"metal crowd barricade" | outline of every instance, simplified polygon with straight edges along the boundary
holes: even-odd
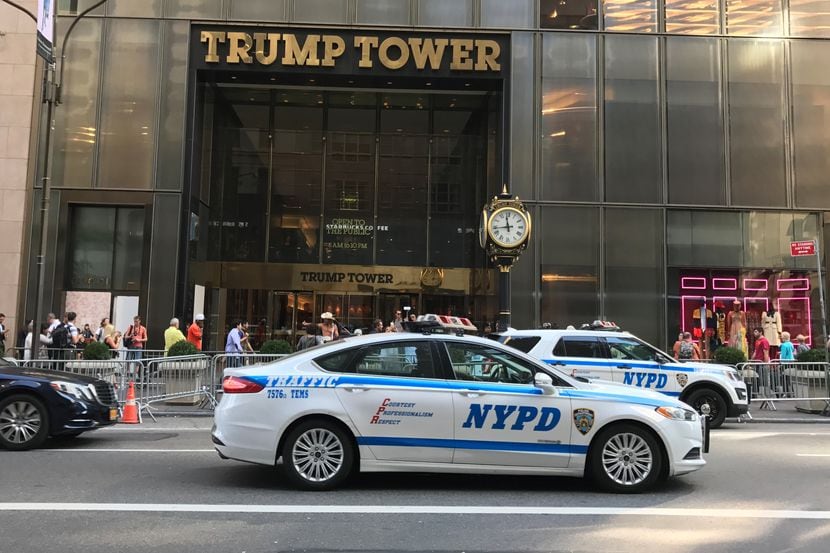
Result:
[[[752,400],[759,405],[759,409],[777,410],[776,402],[794,403],[797,411],[830,415],[830,364],[823,362],[776,361],[768,362],[750,362],[738,364],[737,368],[751,393]]]
[[[119,359],[103,360],[61,359],[38,359],[19,362],[21,366],[69,373],[77,375],[101,379],[113,385],[120,405],[126,400],[127,381],[131,362]]]
[[[138,373],[135,374],[136,398],[142,410],[146,412],[155,420],[152,410],[152,404],[161,402],[191,406],[197,405],[212,408],[217,404],[212,384],[212,363],[209,356],[201,355],[156,358],[143,361],[140,365]]]

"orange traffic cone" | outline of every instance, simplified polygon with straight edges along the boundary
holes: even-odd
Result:
[[[135,398],[135,393],[134,382],[130,381],[126,403],[123,409],[123,415],[120,422],[128,424],[138,424],[140,423],[137,406]]]

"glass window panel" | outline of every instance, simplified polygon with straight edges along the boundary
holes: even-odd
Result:
[[[559,0],[541,0],[540,9],[540,26],[544,28],[567,29],[597,29],[597,0],[573,0],[566,2]]]
[[[726,0],[726,23],[728,35],[770,35],[777,36],[782,34],[782,9],[780,0]]]
[[[664,270],[663,265],[663,222],[662,211],[655,209],[610,209],[605,209],[605,316],[639,337],[652,343],[658,342],[663,328],[662,319]]]
[[[182,21],[166,21],[162,46],[163,80],[165,84],[162,88],[156,182],[156,187],[160,189],[180,190],[182,185],[184,130],[184,116],[185,110],[189,24]]]
[[[172,17],[202,19],[220,19],[222,16],[222,0],[166,0],[166,7],[165,11],[167,17]]]
[[[231,19],[236,19],[258,21],[283,21],[285,18],[285,12],[287,0],[233,0],[231,7]]]
[[[509,2],[502,0],[481,0],[481,27],[530,28],[534,26],[534,16],[535,0],[513,0]]]
[[[295,0],[294,11],[294,20],[300,22],[327,23],[348,23],[348,5],[347,0]]]
[[[523,83],[531,83],[536,79],[533,40],[533,34],[529,32],[516,32],[512,34],[511,55],[510,128],[510,176],[511,192],[523,198],[531,198],[537,196],[534,187],[534,142],[535,136],[534,124],[537,117],[537,109],[534,98],[535,94],[532,86],[524,86]]]
[[[603,10],[604,30],[611,31],[634,32],[657,32],[657,0],[603,0]]]
[[[795,178],[795,202],[800,207],[813,207],[830,208],[830,122],[830,44],[822,41],[791,41],[793,97],[793,131]]]
[[[705,35],[718,34],[720,30],[719,17],[719,0],[665,0],[665,20],[666,32],[672,33]]]
[[[154,157],[154,140],[156,133],[157,76],[159,72],[159,21],[123,19],[114,19],[109,21],[107,37],[107,50],[103,75],[103,96],[101,106],[101,134],[98,165],[99,169],[97,184],[98,188],[152,188]],[[134,75],[142,75],[142,79],[136,79]]]
[[[554,207],[542,206],[540,210],[540,216],[537,226],[539,234],[536,239],[545,245],[541,254],[541,321],[552,323],[564,329],[567,325],[596,320],[599,316],[598,266],[600,237],[599,232],[599,209],[580,207]]]
[[[55,112],[54,152],[52,174],[52,186],[61,186],[91,188],[95,145],[98,137],[96,114],[102,20],[85,18],[76,25],[66,53],[71,62],[66,65],[62,90],[62,104]],[[58,36],[60,42],[71,20],[66,18],[57,18]]]
[[[789,244],[794,241],[817,240],[819,232],[818,225],[818,217],[814,214],[770,212],[753,212],[742,213],[744,233],[745,266],[761,268],[798,268],[815,269],[815,257],[792,257]]]
[[[357,8],[356,15],[357,23],[378,24],[407,25],[410,23],[410,0],[357,0]]]
[[[91,6],[97,3],[100,0],[58,0],[57,9],[58,15],[76,15],[84,11]],[[103,5],[90,12],[88,15],[104,15],[106,7],[107,6]]]
[[[668,265],[683,267],[740,267],[744,265],[744,245],[741,214],[736,212],[680,211],[668,211],[667,236]]]
[[[597,171],[596,124],[597,100],[596,81],[596,40],[593,34],[552,34],[543,34],[544,50],[542,88],[542,200],[595,200],[597,196],[596,175]]]
[[[133,0],[108,0],[106,7],[108,16],[119,17],[162,17],[162,0],[143,0],[139,1]]]
[[[472,26],[472,9],[473,2],[470,0],[456,0],[452,1],[442,0],[420,0],[418,17],[420,25],[424,25],[440,27],[461,26]]]
[[[605,172],[606,200],[632,202],[659,202],[662,194],[662,182],[660,138],[660,112],[658,102],[659,81],[658,76],[657,39],[650,37],[616,36],[608,35],[605,42]]]
[[[77,290],[94,289],[110,289],[112,280],[113,256],[113,239],[115,227],[116,208],[107,207],[76,206],[72,211],[72,221],[69,231],[70,254],[68,288]]]
[[[817,37],[830,37],[830,0],[789,0],[790,24],[790,34],[794,36]]]
[[[113,271],[113,281],[112,288],[119,290],[140,290],[142,271],[142,263],[144,247],[144,208],[119,208],[117,212],[115,232],[114,236],[115,244],[115,255]]]
[[[721,107],[719,50],[717,40],[674,38],[666,38],[666,74],[669,198],[670,203],[706,204],[717,205],[725,202],[725,169],[722,118]]]
[[[730,161],[732,200],[736,205],[784,206],[786,202],[784,147],[783,44],[779,41],[745,40],[729,40],[728,46]]]

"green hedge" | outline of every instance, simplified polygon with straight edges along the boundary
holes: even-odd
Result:
[[[291,346],[286,340],[266,340],[263,344],[259,352],[261,354],[268,354],[272,355],[279,354],[289,354],[292,350]]]
[[[713,359],[718,363],[735,366],[740,363],[748,361],[746,355],[741,349],[730,347],[721,347],[714,351]]]
[[[199,353],[199,352],[195,346],[186,340],[182,340],[173,344],[170,348],[167,353],[167,357],[184,356],[195,355]]]
[[[811,349],[801,353],[796,356],[796,360],[800,362],[826,362],[825,352],[821,349],[815,348],[817,349]]]
[[[83,359],[88,360],[106,360],[113,359],[112,352],[108,346],[101,342],[91,342],[84,347],[83,354]]]

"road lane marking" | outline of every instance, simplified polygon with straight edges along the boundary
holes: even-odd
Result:
[[[801,453],[797,453],[796,456],[799,457],[830,457],[830,454],[815,454]]]
[[[30,452],[48,452],[52,453],[56,452],[65,453],[83,452],[106,453],[204,453],[206,452],[215,453],[216,449],[161,449],[139,448],[66,448],[68,449],[55,448],[51,449],[46,448],[33,450]]]
[[[184,427],[153,427],[155,428],[131,426],[133,427],[112,427],[101,428],[97,430],[94,435],[117,432],[210,432],[211,428],[209,427],[202,428]]]
[[[823,437],[830,437],[830,431],[826,432],[756,432],[728,431],[718,430],[712,432],[711,439],[714,442],[720,440],[750,440],[767,438],[781,436],[800,436]]]
[[[396,515],[404,514],[475,515],[572,516],[631,516],[733,519],[783,519],[830,520],[830,511],[764,510],[689,508],[646,508],[507,506],[449,506],[375,505],[258,505],[232,504],[166,504],[84,503],[23,503],[5,502],[0,504],[0,512],[24,511],[121,512],[255,514],[363,514]]]

